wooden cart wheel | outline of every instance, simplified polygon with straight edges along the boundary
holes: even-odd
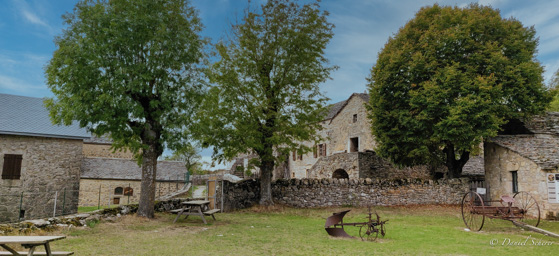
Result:
[[[359,234],[362,240],[365,241],[375,241],[377,238],[380,230],[371,225],[364,225],[360,227]]]
[[[467,192],[463,197],[461,207],[463,220],[466,226],[472,231],[477,231],[481,230],[484,224],[485,215],[483,214],[485,208],[483,200],[479,194],[475,192]]]
[[[523,215],[520,221],[533,226],[538,226],[540,222],[540,209],[538,204],[534,197],[527,192],[522,191],[514,194],[513,198],[516,199],[512,206],[522,209]]]

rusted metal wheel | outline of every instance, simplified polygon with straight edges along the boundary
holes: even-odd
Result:
[[[522,191],[515,194],[513,197],[515,200],[512,207],[517,207],[521,209],[523,213],[522,217],[520,221],[533,226],[538,226],[540,222],[540,209],[538,204],[534,197],[527,192]]]
[[[362,240],[365,241],[375,241],[377,238],[380,230],[371,225],[364,225],[360,227],[359,234]]]
[[[472,231],[477,231],[481,230],[484,224],[485,217],[484,213],[485,208],[484,203],[482,197],[478,193],[474,192],[467,192],[463,197],[461,207],[462,214],[463,220],[466,226]]]
[[[384,223],[381,223],[380,226],[380,234],[383,238],[386,234],[386,229]]]

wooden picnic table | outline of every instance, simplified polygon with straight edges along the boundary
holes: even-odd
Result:
[[[215,221],[216,219],[214,214],[220,211],[220,209],[216,209],[210,210],[209,207],[210,201],[204,200],[195,200],[193,201],[186,201],[182,202],[182,208],[179,210],[171,211],[177,213],[177,217],[175,219],[173,223],[175,223],[181,215],[186,215],[185,219],[187,219],[189,215],[200,216],[205,224],[208,224],[204,216],[207,215],[212,216]]]
[[[0,247],[4,248],[7,251],[0,251],[0,255],[17,255],[15,256],[26,255],[30,256],[33,255],[59,256],[68,255],[72,255],[74,252],[65,252],[51,251],[50,246],[50,242],[66,238],[63,236],[0,236]],[[20,245],[30,250],[26,252],[19,252],[10,247],[14,245]],[[46,252],[35,252],[35,248],[39,246],[44,246]]]

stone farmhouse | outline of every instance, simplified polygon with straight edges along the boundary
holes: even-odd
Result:
[[[139,202],[141,169],[132,158],[132,153],[125,151],[112,151],[110,141],[93,137],[84,129],[75,124],[68,126],[58,126],[51,123],[48,113],[43,104],[43,99],[5,94],[0,94],[0,169],[2,173],[0,179],[0,222],[16,221],[21,218],[29,219],[59,214],[76,212],[78,206],[97,205],[100,201],[102,205],[113,204],[125,204],[129,202]],[[161,161],[158,165],[158,171],[156,191],[161,194],[172,192],[181,188],[184,183],[185,167],[181,162]]]
[[[559,214],[559,113],[551,112],[524,122],[517,120],[509,122],[502,134],[496,137],[486,140],[484,147],[485,153],[485,177],[490,189],[490,196],[492,200],[499,200],[501,195],[512,195],[517,192],[522,191],[529,192],[539,204],[542,217]]]
[[[374,151],[376,142],[371,132],[371,125],[367,115],[366,104],[369,100],[368,94],[362,93],[353,93],[348,99],[331,105],[327,114],[321,123],[323,128],[319,133],[325,140],[317,145],[312,145],[307,142],[302,142],[314,149],[310,152],[302,155],[292,152],[286,162],[274,170],[274,179],[282,178],[286,179],[293,178],[347,178],[351,179],[364,178],[398,179],[405,178],[428,178],[435,173],[443,177],[442,169],[433,170],[426,166],[418,166],[410,168],[396,168],[387,161],[378,156]],[[464,168],[464,174],[470,176],[478,176],[483,175],[483,157],[473,157]],[[246,155],[236,158],[231,169],[233,171],[240,166],[246,167],[249,159],[255,157],[254,155]]]
[[[14,221],[20,218],[30,218],[43,217],[53,213],[55,200],[55,192],[62,194],[65,189],[67,193],[65,203],[59,202],[56,211],[61,213],[64,206],[67,212],[76,212],[78,205],[78,193],[82,156],[83,140],[90,137],[88,133],[75,124],[68,126],[56,126],[51,124],[47,110],[43,107],[42,99],[4,94],[0,94],[0,169],[2,173],[0,180],[0,222]]]

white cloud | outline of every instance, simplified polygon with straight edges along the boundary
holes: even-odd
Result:
[[[21,10],[22,12],[23,17],[30,23],[50,28],[50,27],[47,23],[42,20],[37,16],[29,11],[24,9],[25,10]]]
[[[16,1],[12,1],[20,16],[27,22],[34,25],[48,29],[46,30],[51,36],[54,32],[53,27],[47,23],[44,19],[40,17],[37,13],[41,13],[41,8],[42,8],[40,4],[36,4],[33,6],[28,5],[26,1]]]
[[[8,90],[5,92],[26,93],[30,93],[37,90],[38,89],[43,89],[43,86],[36,85],[30,84],[26,81],[18,78],[2,75],[0,73],[0,88],[3,91]]]

